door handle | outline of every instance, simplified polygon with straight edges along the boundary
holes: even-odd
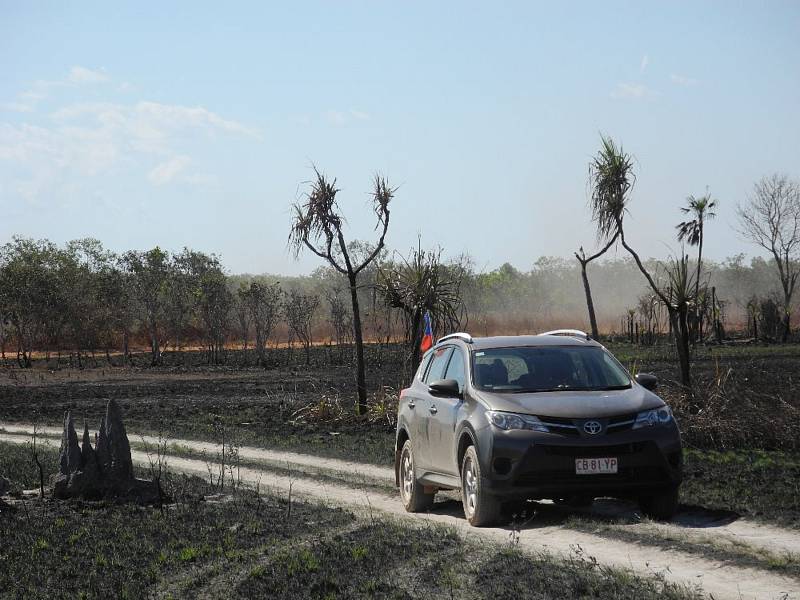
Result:
[[[415,403],[413,400],[409,400],[407,404],[407,405],[410,409],[414,409],[415,407]]]
[[[436,414],[438,411],[437,407],[435,405],[431,405],[429,409],[430,413],[432,414]]]

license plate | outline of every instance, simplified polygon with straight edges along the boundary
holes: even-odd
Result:
[[[575,465],[576,474],[616,474],[618,471],[618,458],[576,458]]]

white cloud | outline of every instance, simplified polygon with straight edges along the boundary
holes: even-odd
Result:
[[[649,56],[646,54],[642,56],[642,57],[640,65],[640,72],[644,72],[647,68],[649,64]]]
[[[14,124],[0,122],[0,163],[7,163],[15,179],[6,183],[27,190],[26,197],[51,191],[67,181],[130,170],[138,171],[153,184],[162,185],[177,180],[198,185],[212,181],[214,176],[191,172],[191,155],[196,147],[218,136],[259,137],[255,131],[235,121],[227,119],[202,107],[190,107],[149,102],[126,104],[101,102],[72,104],[51,113],[50,118],[34,125],[29,123]],[[158,165],[153,169],[154,157]]]
[[[333,110],[328,110],[325,115],[327,120],[331,123],[335,125],[341,125],[345,124],[347,120],[347,116],[344,112]]]
[[[361,120],[370,120],[371,116],[367,113],[359,110],[351,109],[350,114],[354,119]]]
[[[101,83],[109,80],[108,76],[105,72],[92,70],[81,66],[73,66],[70,70],[67,79],[68,82],[75,84],[80,84]]]
[[[20,102],[9,102],[1,105],[0,104],[0,108],[4,110],[16,112],[32,112],[34,109],[32,105]]]
[[[43,93],[31,90],[17,94],[17,100],[0,104],[0,109],[8,111],[27,113],[34,111],[38,102],[46,96]]]
[[[371,119],[371,115],[365,112],[355,109],[351,109],[344,111],[330,109],[325,113],[325,117],[328,122],[332,124],[341,126],[353,121],[367,121]]]
[[[52,90],[61,87],[104,82],[110,80],[109,76],[103,71],[98,71],[79,66],[73,66],[63,80],[38,80],[33,83],[33,88],[19,93],[15,101],[0,104],[0,109],[17,112],[33,112],[41,100],[45,99]]]
[[[176,176],[182,172],[190,164],[191,160],[188,156],[176,156],[158,165],[148,173],[148,180],[155,185],[164,185],[174,180]]]
[[[188,107],[177,105],[168,105],[151,102],[140,102],[134,107],[138,118],[166,128],[179,127],[191,127],[202,128],[210,131],[217,129],[229,133],[243,135],[250,137],[258,137],[257,132],[237,122],[224,119],[218,115],[202,107]]]
[[[657,93],[649,88],[645,85],[640,83],[624,82],[626,83],[619,83],[614,91],[610,92],[612,97],[622,99],[644,99],[653,97],[658,95]]]
[[[170,145],[172,138],[195,134],[215,135],[219,133],[258,138],[258,132],[235,121],[225,119],[203,107],[188,107],[143,101],[132,105],[109,103],[81,103],[65,107],[55,112],[50,116],[58,123],[76,123],[80,126],[94,126],[120,135],[124,141],[137,150],[145,153],[166,154],[171,153]]]
[[[699,82],[695,79],[676,74],[671,74],[670,79],[672,83],[681,86],[688,87],[696,85]]]
[[[29,90],[24,92],[20,93],[18,97],[23,100],[34,102],[36,102],[45,98],[45,94],[41,92],[33,91],[34,90]]]

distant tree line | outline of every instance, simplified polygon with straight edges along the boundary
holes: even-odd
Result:
[[[59,246],[49,241],[16,238],[0,247],[0,349],[3,355],[29,367],[33,353],[68,355],[77,367],[90,355],[98,353],[118,362],[127,362],[133,349],[148,348],[152,365],[159,365],[164,352],[201,347],[210,363],[225,362],[225,350],[234,347],[252,350],[255,364],[265,365],[270,344],[332,343],[339,348],[338,359],[349,360],[350,354],[341,350],[352,345],[352,314],[346,281],[332,268],[323,267],[304,277],[230,275],[215,256],[187,249],[174,254],[158,248],[114,254],[92,239],[78,240]],[[477,272],[468,256],[445,261],[439,251],[419,248],[404,256],[383,251],[373,265],[363,271],[358,289],[365,340],[384,343],[407,340],[413,348],[422,334],[418,324],[431,285],[442,288],[432,299],[453,297],[437,306],[431,302],[437,336],[458,327],[478,335],[534,332],[557,326],[585,327],[587,323],[580,264],[567,259],[542,257],[524,272],[507,263],[489,272]],[[776,262],[758,257],[747,260],[741,254],[720,262],[704,260],[700,279],[716,292],[717,319],[728,332],[781,340],[784,329],[783,285],[776,277]],[[630,323],[638,326],[642,344],[669,331],[668,319],[645,285],[632,258],[597,260],[592,272],[592,288],[601,333],[636,337]],[[306,306],[300,313],[307,321],[288,318],[295,306]],[[658,262],[650,260],[643,263],[656,271]],[[695,261],[688,262],[690,272],[696,268]]]

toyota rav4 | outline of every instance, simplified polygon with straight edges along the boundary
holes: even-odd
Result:
[[[416,512],[429,509],[438,490],[460,490],[466,519],[475,527],[496,523],[506,502],[544,498],[585,504],[602,495],[637,499],[644,514],[659,519],[669,519],[677,509],[682,466],[681,438],[670,408],[654,392],[658,379],[648,374],[631,375],[604,346],[577,330],[559,330],[538,335],[474,338],[462,332],[442,337],[424,356],[411,385],[400,393],[395,452],[396,481],[406,510]]]

